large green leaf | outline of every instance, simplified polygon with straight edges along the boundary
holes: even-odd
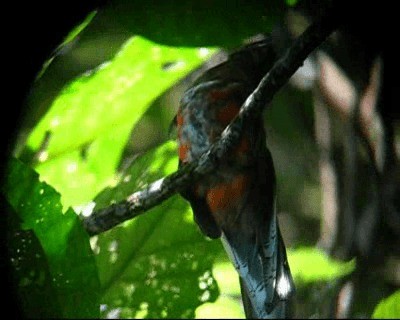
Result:
[[[245,38],[261,32],[268,33],[284,11],[285,5],[282,0],[265,3],[242,1],[228,3],[218,0],[207,2],[183,1],[177,5],[174,1],[146,2],[115,0],[89,14],[86,20],[71,33],[36,81],[28,98],[28,104],[32,119],[39,118],[49,109],[27,140],[27,150],[36,151],[43,141],[47,131],[51,132],[48,147],[41,157],[42,163],[35,168],[44,179],[63,193],[62,201],[65,206],[81,204],[88,201],[105,186],[110,183],[121,155],[121,150],[126,143],[131,130],[154,99],[209,57],[211,53],[210,46],[234,47],[240,45]]]
[[[216,300],[218,289],[211,270],[218,242],[207,241],[194,224],[189,206],[180,196],[176,195],[143,215],[126,222],[99,236],[94,238],[100,277],[103,289],[103,316],[117,315],[121,317],[170,318],[193,318],[196,307],[205,302]],[[106,189],[95,199],[96,207],[103,207],[120,200],[154,180],[174,171],[177,167],[176,142],[168,142],[162,146],[145,154],[133,162],[121,179],[121,183],[115,187]]]
[[[63,205],[74,205],[89,201],[98,192],[112,179],[122,152],[133,126],[137,123],[152,101],[168,88],[211,55],[211,50],[191,48],[178,48],[159,45],[136,35],[126,42],[117,55],[110,62],[105,63],[95,70],[80,77],[65,87],[63,91],[55,100],[51,108],[29,137],[27,144],[32,150],[37,150],[42,143],[47,132],[50,132],[49,142],[37,168],[43,179],[58,189],[63,195]]]
[[[261,33],[268,33],[272,30],[272,26],[283,16],[285,5],[282,0],[269,1],[265,3],[258,1],[235,1],[229,2],[217,0],[209,1],[182,1],[178,4],[174,1],[137,1],[113,0],[89,13],[86,19],[66,36],[64,43],[59,46],[52,57],[45,64],[28,97],[29,114],[23,121],[21,129],[23,133],[20,141],[24,141],[26,135],[34,126],[37,121],[46,113],[53,101],[59,94],[63,88],[75,78],[87,72],[91,72],[112,58],[119,50],[121,44],[131,37],[139,35],[156,43],[179,47],[220,47],[231,48],[241,45],[245,38]],[[141,59],[146,60],[150,55],[143,51]],[[173,59],[167,62],[181,61],[181,59]]]
[[[88,236],[76,214],[70,209],[63,213],[60,201],[60,194],[44,182],[40,182],[38,174],[18,160],[12,159],[9,164],[4,186],[2,190],[12,209],[10,213],[11,224],[10,245],[12,267],[17,283],[25,313],[36,312],[26,316],[33,317],[39,316],[35,310],[39,310],[43,316],[74,317],[96,317],[99,312],[99,281],[94,256],[90,248]]]

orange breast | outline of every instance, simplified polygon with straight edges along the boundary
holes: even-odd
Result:
[[[182,127],[184,123],[184,120],[182,115],[179,111],[176,118],[177,129],[178,131],[179,147],[178,154],[179,158],[182,162],[186,162],[188,151],[189,153],[190,148],[190,144],[188,143],[182,143],[181,134],[182,136],[181,130],[182,132]]]
[[[180,144],[179,149],[179,158],[182,162],[186,162],[188,152],[190,149],[190,145],[188,144]]]
[[[228,102],[227,105],[218,110],[216,117],[217,117],[217,121],[223,125],[226,126],[230,123],[239,112],[240,108],[236,103],[232,102]]]
[[[208,96],[211,103],[212,101],[212,103],[217,101],[224,100],[228,99],[237,89],[238,88],[234,88],[230,87],[232,88],[221,89],[223,90],[219,89],[211,90]]]
[[[230,209],[235,206],[242,198],[247,188],[248,182],[248,178],[245,174],[240,174],[228,182],[218,184],[212,188],[209,189],[206,194],[206,200],[210,210],[216,218],[217,220],[226,219],[226,214],[228,214]]]

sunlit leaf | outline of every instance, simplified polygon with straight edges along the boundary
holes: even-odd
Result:
[[[238,274],[231,262],[229,261],[221,244],[220,250],[225,259],[214,263],[213,269],[213,273],[219,287],[220,294],[215,302],[206,303],[200,306],[196,310],[196,318],[201,319],[214,319],[218,318],[225,319],[232,318],[236,319],[245,317],[242,305]]]
[[[105,63],[95,70],[84,75],[66,87],[61,94],[54,102],[52,108],[43,120],[37,126],[27,142],[29,146],[36,149],[42,141],[46,130],[50,130],[52,134],[47,151],[50,157],[81,146],[94,140],[97,136],[105,131],[113,129],[116,124],[135,123],[142,113],[146,106],[167,88],[204,60],[204,54],[193,48],[178,48],[158,45],[138,36],[136,36],[127,41],[112,61]],[[174,68],[164,69],[164,64],[174,62]]]
[[[97,12],[96,10],[91,12],[90,12],[81,23],[74,27],[68,34],[65,38],[63,44],[61,45],[63,45],[71,41],[77,37],[90,23],[96,14]]]
[[[11,238],[20,239],[28,245],[33,252],[23,254],[23,246],[15,249],[14,256],[14,268],[17,273],[23,269],[29,271],[27,275],[18,274],[20,287],[29,284],[33,280],[31,271],[33,271],[36,281],[43,285],[45,290],[34,290],[24,297],[37,302],[39,311],[41,306],[45,307],[49,302],[48,297],[54,290],[54,308],[61,307],[61,313],[58,317],[97,317],[99,310],[99,282],[94,257],[89,244],[89,239],[76,214],[70,209],[63,213],[60,201],[60,194],[44,182],[40,182],[38,174],[18,160],[12,159],[9,164],[5,183],[3,191],[14,212],[18,215],[21,231],[10,235]],[[33,255],[37,258],[37,264],[32,264]],[[43,269],[38,271],[38,265],[42,265]],[[30,317],[38,315],[31,313]]]
[[[372,318],[379,319],[399,319],[400,317],[400,290],[397,290],[397,291],[388,297],[382,300],[376,307],[372,315]]]
[[[239,279],[238,274],[231,262],[227,258],[226,261],[219,261],[214,265],[213,270],[216,279],[221,288],[221,293],[232,296],[240,296],[240,292]],[[226,255],[225,250],[222,254]]]
[[[199,319],[244,319],[245,317],[243,309],[240,302],[229,297],[225,296],[220,296],[215,303],[206,303],[197,308],[196,313],[196,318]]]
[[[41,163],[37,168],[43,179],[62,192],[64,205],[77,204],[88,201],[109,182],[108,180],[112,178],[124,147],[131,131],[153,100],[182,77],[205,60],[213,52],[209,50],[200,50],[196,48],[179,48],[159,45],[136,35],[128,40],[115,57],[110,61],[70,83],[55,100],[50,110],[37,126],[28,139],[28,146],[36,151],[43,141],[47,130],[50,134],[48,146],[41,156]]]
[[[104,292],[102,301],[103,305],[103,317],[112,314],[125,318],[141,317],[150,318],[193,318],[196,307],[205,302],[216,300],[218,289],[212,274],[211,269],[215,254],[216,243],[206,241],[193,222],[189,206],[180,196],[176,195],[155,208],[138,217],[94,238],[101,281]],[[114,188],[108,188],[93,200],[99,208],[120,200],[154,180],[174,171],[177,167],[176,142],[169,142],[164,145],[147,153],[135,161],[121,179],[121,183]]]
[[[124,146],[126,135],[130,131],[131,124],[124,124],[116,127],[112,130],[101,135],[94,141],[81,149],[73,149],[66,153],[56,157],[38,165],[36,169],[46,181],[55,186],[62,191],[62,202],[64,206],[80,204],[87,202],[93,198],[97,192],[109,184],[113,182],[114,174],[119,160],[119,156]]]

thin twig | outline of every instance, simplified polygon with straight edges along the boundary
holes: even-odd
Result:
[[[223,132],[220,139],[211,146],[210,150],[202,155],[199,159],[184,166],[176,172],[152,183],[145,189],[134,193],[124,200],[105,208],[96,211],[91,215],[83,219],[83,224],[90,235],[95,235],[110,229],[126,220],[131,219],[145,212],[204,176],[213,172],[224,155],[234,148],[238,142],[244,127],[244,124],[259,116],[276,93],[289,79],[302,64],[309,54],[321,44],[331,32],[335,30],[339,23],[339,16],[335,11],[324,15],[309,26],[302,35],[298,37],[279,60],[273,66],[260,82],[258,86],[243,104],[239,113]]]

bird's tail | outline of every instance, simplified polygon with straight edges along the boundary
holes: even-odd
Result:
[[[256,312],[255,312],[245,286],[243,282],[243,279],[239,277],[239,281],[240,285],[242,301],[244,312],[247,319],[258,319],[259,317]],[[283,319],[288,318],[288,314],[289,302],[288,300],[276,300],[274,308],[266,318],[277,319]]]
[[[287,318],[288,301],[294,292],[294,284],[287,260],[286,251],[276,218],[274,213],[269,230],[261,235],[258,235],[256,240],[254,237],[244,238],[243,235],[237,237],[233,234],[223,234],[221,239],[228,254],[239,274],[242,297],[246,318],[268,319],[269,318]]]
[[[251,304],[251,302],[247,293],[247,290],[244,285],[243,281],[241,277],[239,277],[239,279],[241,294],[244,312],[245,312],[246,319],[251,319],[255,318],[254,311],[253,313],[253,308]]]

